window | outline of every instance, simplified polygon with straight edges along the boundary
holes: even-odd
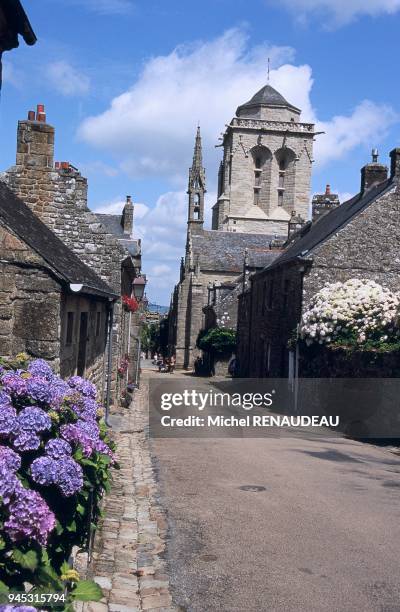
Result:
[[[279,166],[278,187],[278,206],[283,206],[284,195],[285,179],[286,160],[284,159],[283,159],[279,161]]]
[[[95,334],[97,338],[100,334],[101,324],[101,312],[98,311],[96,314],[96,330]]]
[[[257,169],[261,169],[262,167],[262,162],[260,157],[257,157],[255,160],[255,168]]]
[[[68,312],[67,315],[67,323],[66,338],[66,342],[65,340],[66,345],[71,345],[72,343],[73,337],[74,317],[74,312]]]
[[[254,190],[254,205],[258,206],[260,199],[260,189],[257,187],[255,187]]]

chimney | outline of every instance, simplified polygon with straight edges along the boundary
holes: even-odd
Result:
[[[16,164],[30,169],[50,169],[53,167],[54,155],[54,128],[46,123],[46,117],[44,105],[38,103],[36,112],[29,111],[27,120],[19,121],[17,133],[17,147]]]
[[[400,177],[400,148],[395,148],[390,152],[391,164],[391,173],[390,175],[392,179],[394,178],[399,181]]]
[[[381,183],[387,179],[388,168],[384,165],[378,162],[378,153],[377,149],[372,149],[372,162],[364,166],[361,170],[361,193],[363,193],[375,185]]]
[[[329,184],[326,185],[325,195],[330,195],[331,193],[331,188]]]
[[[126,198],[126,202],[122,213],[121,222],[124,234],[131,236],[133,231],[133,225],[134,207],[130,194]]]

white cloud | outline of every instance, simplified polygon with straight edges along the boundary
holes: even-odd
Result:
[[[99,213],[110,214],[121,214],[125,204],[125,200],[121,198],[116,199],[99,205],[95,208],[95,212]],[[149,207],[142,203],[134,202],[134,222],[138,219],[142,219],[148,212],[150,210]]]
[[[391,107],[384,105],[378,105],[366,100],[359,104],[349,116],[336,116],[327,122],[317,122],[317,131],[322,131],[326,133],[317,136],[313,155],[319,164],[342,158],[353,149],[359,145],[373,145],[383,139],[387,134],[388,129],[394,122],[398,121],[398,117]]]
[[[266,56],[272,59],[271,82],[289,101],[302,109],[302,120],[317,122],[317,129],[327,133],[317,138],[314,156],[318,164],[337,159],[361,144],[378,142],[395,119],[394,113],[389,107],[368,101],[361,102],[348,116],[338,115],[327,121],[319,121],[311,103],[312,71],[310,66],[289,64],[295,54],[289,47],[273,47],[266,45],[251,47],[244,30],[234,29],[213,40],[176,48],[168,56],[158,56],[148,61],[137,81],[126,92],[112,100],[109,108],[99,115],[87,118],[80,127],[79,134],[83,140],[114,155],[123,170],[133,177],[154,176],[165,176],[174,184],[180,186],[186,178],[190,162],[196,123],[200,121],[203,139],[203,149],[209,184],[215,184],[220,150],[214,148],[218,135],[233,115],[237,106],[250,98],[266,81]]]
[[[78,164],[78,165],[83,175],[96,175],[97,177],[100,175],[106,176],[111,178],[116,176],[119,174],[119,170],[116,168],[99,160],[94,160],[94,161]]]
[[[69,62],[62,60],[49,63],[46,69],[46,75],[52,85],[56,90],[56,91],[65,96],[78,96],[87,94],[90,88],[90,79],[85,75],[72,66]]]
[[[285,6],[291,13],[292,11],[297,21],[306,21],[310,18],[322,18],[326,26],[331,28],[347,24],[357,18],[363,16],[375,17],[381,15],[390,15],[400,11],[400,0],[278,0],[266,0],[271,5]]]
[[[3,83],[11,85],[17,89],[23,89],[24,85],[24,76],[22,72],[8,59],[4,59],[2,69],[2,77]]]
[[[110,108],[100,115],[86,119],[79,130],[81,138],[97,147],[111,151],[120,161],[122,168],[132,176],[162,175],[175,178],[186,174],[191,155],[197,121],[201,123],[207,165],[216,162],[217,154],[214,149],[219,134],[225,124],[233,115],[237,105],[248,99],[266,80],[266,56],[271,56],[272,67],[293,58],[293,50],[287,47],[270,47],[264,45],[248,49],[246,36],[242,30],[230,30],[222,36],[209,42],[177,47],[169,55],[155,57],[147,62],[137,82],[126,92],[112,100]],[[285,84],[288,95],[294,90],[289,82]]]
[[[341,204],[351,199],[355,195],[354,193],[346,192],[340,192],[339,190],[338,194],[339,200]],[[335,191],[332,192],[335,193]]]

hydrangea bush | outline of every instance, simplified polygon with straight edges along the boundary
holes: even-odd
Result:
[[[397,323],[399,304],[399,296],[375,282],[369,280],[351,279],[347,281],[328,284],[313,297],[307,309],[302,316],[300,331],[300,336],[309,346],[315,343],[322,344],[328,344],[336,342],[362,345],[368,343],[379,343],[391,341],[398,337]]]
[[[96,387],[90,382],[76,375],[65,381],[56,375],[45,361],[38,359],[28,362],[26,355],[20,355],[13,361],[1,360],[0,371],[0,594],[10,590],[23,590],[27,582],[35,587],[62,591],[69,576],[67,562],[74,545],[83,546],[87,543],[90,531],[98,516],[101,496],[108,487],[110,466],[114,461],[113,447],[107,435],[101,409],[96,400]],[[92,584],[89,589],[94,593]]]

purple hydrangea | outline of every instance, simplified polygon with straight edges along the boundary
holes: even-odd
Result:
[[[55,377],[52,382],[50,390],[49,399],[49,403],[51,407],[55,409],[60,409],[61,405],[66,398],[71,395],[71,388],[66,382],[59,378]]]
[[[51,419],[44,410],[39,407],[35,406],[29,406],[20,411],[17,418],[17,423],[18,431],[26,431],[39,432],[47,430],[51,428]]]
[[[15,542],[26,539],[33,539],[42,545],[46,545],[49,533],[55,528],[55,517],[43,499],[37,492],[26,489],[21,485],[17,490],[8,508],[9,512],[9,517],[4,525],[10,538]]]
[[[83,428],[84,421],[80,420],[73,424],[68,424],[61,426],[60,431],[63,438],[69,442],[82,447],[82,451],[85,457],[89,457],[92,453],[94,449],[95,441]]]
[[[37,483],[41,485],[49,486],[54,484],[56,476],[57,467],[55,461],[50,457],[43,456],[35,459],[31,465],[31,473],[33,480]]]
[[[57,479],[55,483],[60,489],[63,495],[66,497],[73,495],[82,489],[83,485],[83,474],[81,466],[71,458],[65,458],[57,461],[56,464],[61,464]]]
[[[93,399],[89,397],[81,396],[77,395],[72,398],[71,408],[76,414],[79,418],[85,421],[96,421],[96,417],[98,408],[97,402]]]
[[[41,457],[33,461],[31,468],[31,474],[34,481],[42,485],[49,486],[54,484],[60,489],[63,496],[70,497],[83,488],[83,474],[81,466],[70,457],[65,456],[59,459],[54,459],[50,457]]]
[[[7,436],[16,430],[17,421],[16,420],[17,417],[15,408],[11,405],[4,404],[0,404],[0,436],[5,435]]]
[[[79,376],[73,376],[67,381],[70,387],[78,391],[87,397],[91,397],[92,399],[96,399],[96,388],[94,384],[87,380],[86,380]]]
[[[37,450],[40,445],[40,437],[35,433],[31,431],[20,431],[12,441],[13,446],[20,452]]]
[[[12,471],[5,465],[1,463],[0,466],[0,495],[2,502],[6,505],[8,505],[13,497],[17,488],[20,486],[20,482]]]
[[[26,395],[36,402],[42,404],[46,404],[50,402],[51,398],[51,385],[47,379],[35,376],[31,376],[33,377],[26,379]]]
[[[111,450],[99,437],[99,429],[98,424],[94,421],[87,421],[79,420],[74,424],[63,425],[60,430],[62,437],[70,442],[81,446],[84,456],[88,457],[95,451],[105,454],[113,458],[114,456]]]
[[[51,367],[45,360],[41,359],[35,359],[28,365],[28,370],[33,376],[42,378],[48,381],[52,381],[54,377],[54,374]]]
[[[5,467],[12,472],[16,472],[20,468],[21,464],[21,459],[19,455],[10,448],[4,446],[0,446],[0,465]]]
[[[2,390],[0,390],[0,406],[6,405],[6,406],[10,405],[11,401],[11,399],[10,395],[9,395]],[[1,373],[0,376],[1,378]]]
[[[26,379],[22,378],[18,372],[6,372],[2,377],[3,390],[7,393],[11,395],[12,398],[18,398],[26,394]]]
[[[29,406],[20,411],[17,417],[16,422],[15,437],[13,440],[13,446],[20,451],[29,451],[38,449],[40,445],[40,438],[37,434],[43,431],[51,429],[51,419],[44,410],[36,406]]]
[[[0,605],[0,612],[37,612],[37,609],[33,607],[29,606],[22,606],[4,605]]]
[[[72,454],[72,449],[69,443],[62,439],[53,439],[48,442],[45,446],[45,452],[48,457],[55,459],[59,459],[67,456]]]

